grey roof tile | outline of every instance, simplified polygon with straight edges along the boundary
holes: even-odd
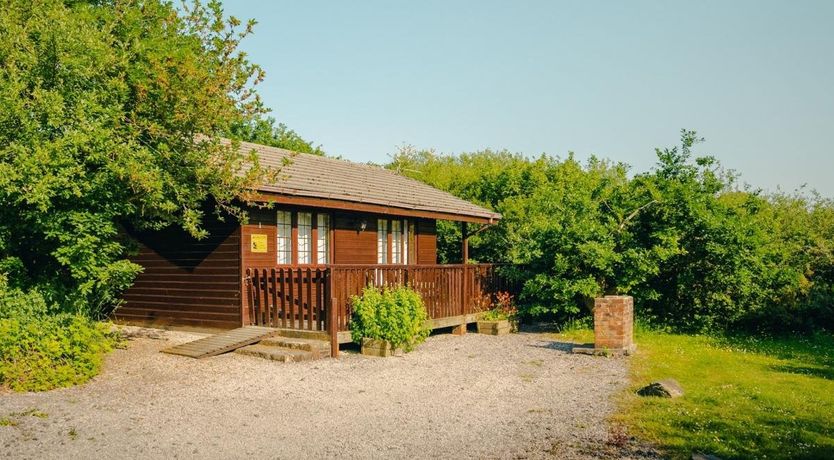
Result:
[[[499,214],[418,181],[381,167],[308,154],[292,152],[288,150],[251,143],[241,142],[240,149],[248,153],[253,149],[257,152],[262,166],[282,167],[281,178],[277,183],[265,184],[258,187],[259,191],[296,196],[372,204],[404,209],[443,213],[496,220],[501,218]],[[283,166],[286,158],[292,160],[288,166]]]

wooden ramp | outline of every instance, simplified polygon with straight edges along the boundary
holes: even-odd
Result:
[[[272,328],[257,326],[246,326],[221,333],[176,346],[161,350],[161,352],[200,359],[217,355],[237,349],[260,341],[275,334],[277,330]]]

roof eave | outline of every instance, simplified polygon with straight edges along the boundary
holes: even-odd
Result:
[[[438,211],[400,207],[399,206],[316,197],[312,197],[263,191],[259,191],[254,197],[255,201],[280,203],[301,206],[314,207],[381,214],[394,215],[406,217],[416,217],[493,225],[501,219],[501,214],[487,212],[478,214],[453,211]]]

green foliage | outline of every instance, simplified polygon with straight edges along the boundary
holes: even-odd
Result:
[[[175,225],[198,237],[207,236],[202,224],[207,202],[214,203],[214,212],[245,218],[239,199],[246,200],[252,185],[277,172],[259,167],[255,154],[244,154],[219,139],[233,127],[255,123],[265,111],[253,87],[263,78],[262,70],[237,49],[241,40],[250,33],[254,24],[224,16],[219,2],[186,2],[178,7],[162,0],[113,2],[41,0],[9,0],[0,8],[0,272],[8,275],[12,285],[27,290],[37,288],[50,303],[60,304],[62,310],[99,318],[116,306],[119,292],[128,286],[141,268],[125,259],[131,245],[124,228],[155,229]],[[294,134],[283,129],[282,138],[294,139]]]
[[[615,421],[629,428],[630,433],[665,450],[669,458],[690,458],[693,452],[709,453],[727,459],[768,458],[829,458],[834,446],[834,340],[830,333],[777,339],[746,336],[732,336],[721,338],[686,336],[638,330],[639,351],[632,359],[630,370],[631,385],[623,396]],[[635,395],[636,389],[662,378],[674,378],[683,386],[686,395],[678,399],[642,398]]]
[[[429,319],[422,300],[417,292],[407,287],[401,287],[380,289],[372,287],[365,288],[361,296],[352,297],[353,314],[351,321],[351,331],[353,340],[359,344],[363,338],[383,340],[390,342],[393,348],[402,348],[406,351],[410,351],[425,340],[430,332],[425,323]]]
[[[633,294],[638,316],[645,323],[690,331],[749,329],[789,331],[834,328],[834,203],[817,195],[767,195],[752,189],[739,187],[734,173],[723,170],[713,157],[695,157],[694,150],[702,140],[692,131],[682,131],[680,147],[657,149],[658,164],[652,171],[630,174],[626,165],[593,158],[583,165],[571,156],[561,159],[545,155],[533,158],[507,152],[484,151],[451,156],[405,147],[387,167],[502,213],[500,224],[470,239],[470,253],[473,260],[509,263],[503,274],[524,283],[519,298],[521,315],[547,317],[566,322],[589,315],[592,297],[607,294]],[[453,223],[438,224],[439,259],[444,262],[460,262],[460,231]]]
[[[275,126],[276,119],[270,117],[265,118],[259,118],[243,123],[233,125],[230,131],[230,136],[243,141],[256,143],[290,150],[295,152],[306,153],[323,156],[325,154],[320,145],[316,146],[311,142],[304,139],[293,130],[288,128],[285,124],[281,123]]]
[[[92,321],[83,315],[70,313],[53,313],[45,298],[37,291],[24,292],[17,289],[8,289],[4,281],[0,280],[0,385],[18,391],[41,391],[83,383],[99,373],[104,355],[119,341],[104,323]]]

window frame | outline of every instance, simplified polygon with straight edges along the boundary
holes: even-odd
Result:
[[[332,264],[333,256],[333,232],[335,219],[332,212],[315,209],[291,209],[284,208],[276,210],[276,254],[275,258],[277,266],[289,266],[318,267]],[[278,216],[280,212],[290,213],[290,234],[289,238],[290,256],[288,263],[282,262],[278,242],[280,233],[278,228],[281,224]],[[301,241],[299,214],[310,214],[309,247],[309,262],[300,262],[301,251],[299,245]],[[326,251],[325,256],[326,263],[319,263],[319,256],[318,251],[320,239],[318,229],[319,215],[325,216],[328,224],[324,239]]]
[[[388,265],[412,265],[416,263],[416,253],[416,221],[401,217],[395,218],[391,217],[377,218],[377,263]],[[385,226],[385,243],[381,241],[380,225],[383,222]],[[379,250],[384,247],[386,248],[385,261],[381,263],[382,257]],[[398,237],[394,238],[394,223],[397,222],[398,233]],[[414,251],[415,256],[412,258],[412,251]]]
[[[293,260],[293,215],[292,211],[280,209],[276,211],[276,261],[277,265],[291,265]],[[282,256],[286,256],[286,262],[282,261]],[[288,218],[286,220],[281,217],[282,215]],[[282,246],[282,240],[284,244]]]

